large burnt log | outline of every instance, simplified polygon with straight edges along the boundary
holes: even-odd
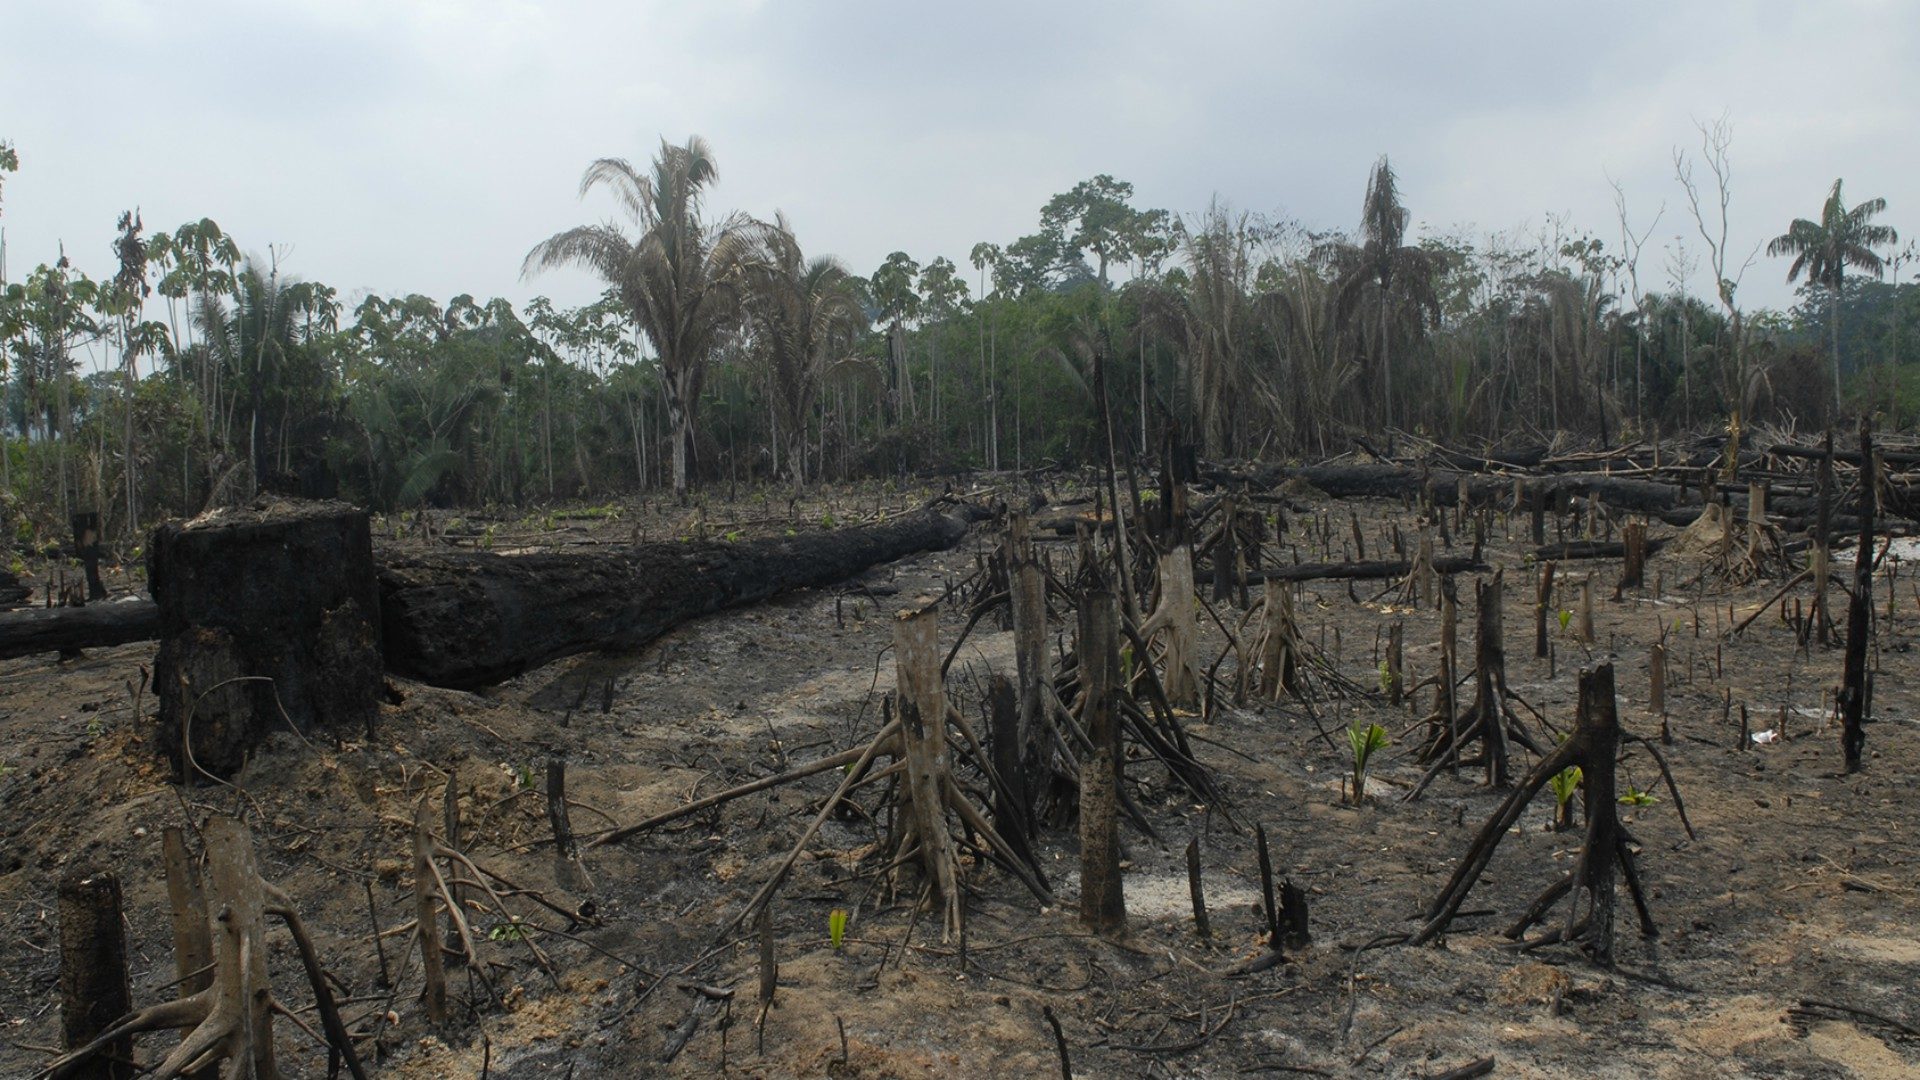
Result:
[[[157,606],[150,600],[127,599],[76,607],[64,607],[0,613],[0,660],[37,653],[112,646],[131,642],[151,640],[159,636],[160,620]]]
[[[263,500],[247,507],[215,510],[185,523],[166,523],[155,531],[149,553],[149,587],[158,606],[160,645],[154,666],[162,745],[183,777],[227,776],[240,767],[248,751],[269,732],[291,726],[303,735],[313,730],[352,731],[368,729],[377,712],[382,680],[378,603],[368,518],[364,511],[344,503]]]
[[[565,656],[603,647],[637,647],[694,617],[736,605],[761,601],[787,590],[835,583],[877,564],[922,551],[944,549],[960,542],[977,511],[964,507],[954,514],[926,509],[871,526],[744,542],[649,543],[594,553],[504,555],[474,552],[414,554],[384,552],[379,576],[387,663],[390,670],[445,687],[472,688],[493,683]]]

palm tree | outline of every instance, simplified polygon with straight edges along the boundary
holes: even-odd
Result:
[[[1391,346],[1395,308],[1411,302],[1417,312],[1439,322],[1439,302],[1432,283],[1439,268],[1433,253],[1404,243],[1410,212],[1399,203],[1396,179],[1386,155],[1381,156],[1371,174],[1363,206],[1361,241],[1354,264],[1338,288],[1343,322],[1357,310],[1362,294],[1373,288],[1378,336],[1375,343],[1380,361],[1384,392],[1383,413],[1386,426],[1394,424]],[[1427,323],[1418,317],[1414,322],[1416,331]]]
[[[1786,278],[1791,284],[1804,272],[1809,282],[1826,289],[1829,294],[1834,413],[1840,408],[1840,306],[1846,270],[1849,266],[1881,278],[1885,262],[1873,248],[1898,244],[1897,232],[1890,226],[1872,224],[1872,218],[1885,210],[1885,198],[1872,198],[1847,210],[1842,195],[1842,179],[1836,179],[1818,222],[1796,218],[1785,233],[1769,242],[1767,249],[1769,256],[1795,256]]]
[[[523,275],[558,266],[577,266],[597,274],[616,291],[659,358],[672,434],[673,487],[678,498],[686,499],[696,409],[711,357],[739,321],[746,266],[766,227],[741,214],[729,214],[710,226],[701,215],[702,195],[718,177],[714,157],[706,141],[694,135],[682,146],[662,141],[649,173],[639,172],[625,159],[598,159],[585,171],[579,188],[582,196],[604,185],[640,234],[631,238],[614,222],[580,226],[557,234],[535,246],[524,261]]]
[[[848,270],[834,257],[806,258],[783,216],[776,218],[775,227],[767,232],[762,251],[752,271],[747,308],[754,334],[754,347],[767,375],[773,405],[787,445],[788,468],[796,488],[805,484],[806,430],[822,385],[833,368],[852,361],[853,350],[867,322]]]

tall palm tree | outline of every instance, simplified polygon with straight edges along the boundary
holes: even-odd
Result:
[[[641,231],[631,238],[615,222],[579,226],[557,234],[535,246],[524,261],[523,274],[558,266],[577,266],[597,274],[615,290],[659,358],[672,434],[673,487],[678,498],[686,498],[696,410],[711,357],[740,320],[745,268],[766,226],[740,214],[729,214],[711,225],[702,217],[702,196],[718,177],[714,157],[706,141],[694,135],[683,146],[662,142],[649,171],[643,174],[624,159],[598,159],[583,173],[580,195],[604,186],[614,195],[624,215]]]
[[[762,252],[751,272],[747,308],[754,335],[754,349],[766,372],[774,408],[787,446],[788,469],[796,488],[805,484],[806,431],[822,386],[833,368],[852,361],[853,350],[867,321],[849,271],[834,257],[806,257],[783,216],[777,217],[774,228],[767,231]]]
[[[1842,180],[1837,178],[1823,207],[1820,220],[1795,219],[1785,233],[1769,242],[1767,249],[1769,256],[1795,256],[1786,279],[1791,283],[1804,273],[1809,281],[1826,289],[1829,295],[1834,412],[1840,408],[1840,336],[1841,302],[1846,270],[1850,266],[1879,278],[1884,274],[1884,261],[1874,248],[1898,244],[1897,232],[1890,226],[1872,224],[1872,219],[1886,209],[1885,198],[1872,198],[1847,210],[1842,195]]]
[[[1350,271],[1340,283],[1339,300],[1344,322],[1359,308],[1363,293],[1373,290],[1377,329],[1376,347],[1383,381],[1383,415],[1387,427],[1394,423],[1392,354],[1391,350],[1395,310],[1411,304],[1416,312],[1437,324],[1440,312],[1433,281],[1439,269],[1437,258],[1427,250],[1404,244],[1410,213],[1399,201],[1396,179],[1386,155],[1381,156],[1371,173],[1363,206],[1361,242]],[[1413,321],[1416,331],[1428,324],[1423,317]]]

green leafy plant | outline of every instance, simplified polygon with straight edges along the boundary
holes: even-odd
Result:
[[[1378,666],[1378,681],[1380,689],[1383,694],[1391,694],[1394,685],[1395,677],[1386,660],[1381,660]]]
[[[1572,798],[1579,789],[1583,781],[1583,770],[1577,766],[1570,766],[1551,778],[1549,782],[1551,790],[1556,800],[1555,830],[1559,831],[1572,827]]]
[[[1563,633],[1567,630],[1570,624],[1573,614],[1572,609],[1563,609],[1558,612],[1559,626]]]
[[[1365,802],[1365,779],[1370,759],[1374,754],[1390,745],[1390,741],[1384,729],[1379,724],[1369,724],[1363,727],[1355,723],[1348,731],[1350,745],[1352,750],[1352,800],[1355,806]]]
[[[741,530],[735,529],[726,533],[723,538],[726,543],[736,543],[740,541],[743,535]]]
[[[1657,802],[1657,798],[1649,793],[1628,785],[1626,794],[1619,796],[1618,800],[1619,804],[1629,806],[1641,806],[1650,805]]]
[[[510,917],[507,922],[496,924],[490,928],[487,935],[489,940],[499,942],[525,940],[527,929],[517,917]]]
[[[849,915],[845,909],[836,908],[830,911],[828,923],[831,947],[837,951],[842,947]]]
[[[822,528],[833,529],[836,525],[836,521],[834,516],[831,512],[827,512],[822,515],[821,524]]]

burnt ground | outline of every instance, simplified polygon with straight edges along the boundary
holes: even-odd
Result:
[[[1181,797],[1154,762],[1128,770],[1162,842],[1125,830],[1130,941],[1115,946],[1078,929],[1072,827],[1050,827],[1040,849],[1061,905],[1046,911],[1002,872],[973,868],[966,953],[876,886],[867,821],[834,820],[808,848],[772,909],[780,987],[762,1032],[755,1033],[756,948],[748,937],[716,938],[788,849],[840,773],[830,772],[584,855],[581,873],[556,864],[545,817],[544,763],[564,753],[580,832],[638,818],[861,742],[877,728],[894,609],[972,573],[985,528],[960,549],[877,568],[853,587],[799,593],[690,624],[637,653],[571,658],[477,695],[403,682],[372,736],[275,737],[229,787],[171,787],[157,758],[149,695],[134,695],[151,644],[0,663],[0,1075],[30,1075],[58,1040],[55,881],[72,871],[111,867],[124,880],[136,1004],[162,1000],[173,977],[159,830],[237,812],[253,827],[266,876],[294,895],[347,993],[344,1011],[381,1075],[428,1076],[1019,1076],[1059,1075],[1044,1006],[1057,1015],[1077,1076],[1430,1076],[1492,1054],[1497,1077],[1894,1077],[1920,1075],[1920,1041],[1869,1017],[1792,1009],[1803,998],[1851,1006],[1920,1026],[1919,744],[1912,655],[1920,598],[1907,575],[1880,630],[1876,698],[1865,772],[1845,778],[1823,695],[1839,679],[1840,651],[1800,648],[1774,613],[1733,642],[1720,634],[1779,583],[1682,589],[1691,565],[1669,551],[1648,564],[1666,583],[1610,601],[1617,561],[1568,564],[1600,583],[1592,650],[1559,635],[1552,663],[1532,658],[1532,568],[1497,520],[1488,556],[1508,569],[1506,620],[1510,685],[1557,727],[1571,725],[1577,669],[1610,658],[1617,664],[1622,722],[1649,736],[1647,645],[1668,629],[1673,770],[1698,836],[1689,840],[1646,752],[1634,751],[1621,777],[1657,801],[1627,808],[1661,936],[1641,939],[1623,901],[1618,970],[1602,970],[1566,946],[1518,954],[1498,932],[1573,859],[1579,833],[1552,833],[1546,795],[1511,833],[1442,945],[1353,951],[1381,934],[1409,931],[1499,797],[1462,772],[1410,803],[1399,800],[1420,774],[1405,746],[1432,693],[1396,711],[1378,693],[1297,704],[1230,704],[1185,720],[1230,802],[1211,815]],[[383,988],[366,897],[387,929],[410,918],[408,818],[422,793],[437,799],[454,776],[468,848],[484,866],[579,918],[516,899],[517,922],[480,916],[482,972],[453,969],[456,1024],[429,1032],[403,935],[384,941],[394,987]],[[1432,673],[1438,618],[1366,583],[1308,585],[1296,618],[1351,682],[1375,691],[1383,627],[1405,621],[1410,681]],[[670,537],[702,526],[680,510],[629,506],[579,517],[449,521],[379,524],[389,542],[542,546]],[[1288,964],[1246,977],[1224,972],[1264,949],[1251,825],[1267,827],[1278,870],[1308,891],[1314,941]],[[781,501],[714,502],[703,516],[715,536],[858,518],[913,499],[872,487],[789,512]],[[1378,721],[1396,740],[1376,765],[1367,806],[1344,805],[1345,726]],[[951,688],[971,715],[985,670],[1010,667],[1011,636],[986,619],[961,651]],[[1213,940],[1197,939],[1187,900],[1184,848],[1201,835]],[[326,1054],[284,1021],[276,1029],[289,1075],[324,1075]],[[271,966],[284,1001],[308,1002],[289,940],[273,928]],[[1354,502],[1374,544],[1384,523],[1413,524],[1400,504]],[[1759,731],[1788,718],[1785,740],[1739,750],[1738,705]],[[672,1064],[660,1060],[671,1033],[697,1015],[698,1027]],[[1471,655],[1472,594],[1463,578],[1460,643]],[[834,908],[853,911],[841,949],[827,940]],[[724,1009],[690,987],[735,988]],[[1207,664],[1225,639],[1204,619]],[[147,1061],[172,1044],[164,1034],[142,1040]],[[964,611],[943,616],[943,644],[961,628]],[[528,940],[553,959],[551,977],[534,964]]]

